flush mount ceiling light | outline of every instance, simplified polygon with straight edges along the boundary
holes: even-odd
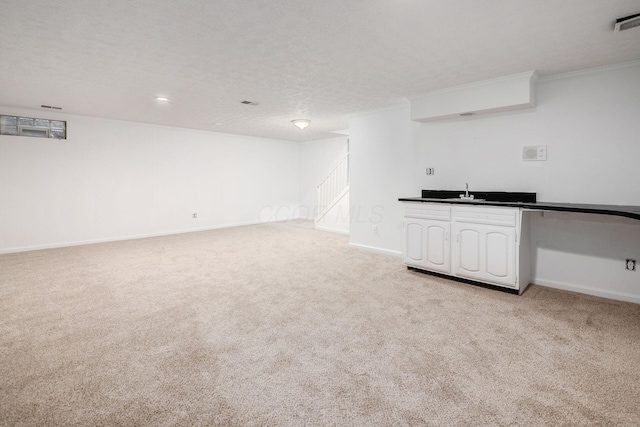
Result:
[[[168,99],[170,98],[161,96],[157,96],[156,95],[155,100],[161,102],[166,102],[170,100]]]
[[[302,130],[309,126],[310,124],[310,120],[304,119],[296,119],[291,121],[295,126]]]

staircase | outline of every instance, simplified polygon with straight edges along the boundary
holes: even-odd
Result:
[[[347,153],[338,163],[335,167],[321,183],[317,187],[318,200],[317,205],[317,213],[315,223],[317,228],[325,228],[318,225],[326,216],[332,212],[336,207],[349,193],[349,153]],[[345,212],[333,212],[335,218],[331,221],[337,220],[344,223],[346,221],[348,230],[348,208],[345,216]]]

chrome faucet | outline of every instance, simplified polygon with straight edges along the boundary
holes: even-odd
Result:
[[[474,198],[474,196],[469,194],[468,185],[468,183],[466,183],[465,189],[465,193],[459,195],[460,199],[467,200],[475,199]]]

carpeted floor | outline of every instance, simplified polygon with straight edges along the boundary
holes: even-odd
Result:
[[[296,221],[7,255],[0,255],[0,426],[179,426],[418,425],[640,425],[640,306],[533,286],[521,297],[408,271],[397,258],[365,252],[349,247],[345,236],[315,231],[308,222]]]

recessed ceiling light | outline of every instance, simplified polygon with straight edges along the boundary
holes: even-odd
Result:
[[[302,130],[303,129],[304,129],[310,125],[310,120],[304,119],[296,119],[291,121],[295,126]]]
[[[155,100],[161,102],[166,102],[170,100],[168,99],[170,98],[161,96],[157,96],[156,95]]]

